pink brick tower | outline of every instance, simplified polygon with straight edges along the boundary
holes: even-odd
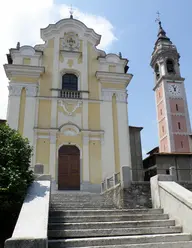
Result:
[[[156,105],[158,125],[159,139],[159,152],[172,153],[187,153],[192,151],[191,146],[191,129],[186,96],[184,83],[184,79],[182,76],[181,78],[179,60],[180,56],[175,45],[173,45],[169,38],[166,35],[166,33],[162,27],[160,20],[159,22],[159,27],[158,38],[155,44],[154,50],[152,54],[151,62],[151,66],[154,70],[155,74],[155,86],[154,88],[156,100]]]

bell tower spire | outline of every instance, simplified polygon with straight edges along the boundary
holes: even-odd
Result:
[[[180,70],[179,60],[180,56],[178,52],[176,47],[167,35],[162,25],[159,12],[157,12],[158,16],[155,22],[158,22],[159,28],[157,38],[151,58],[151,62],[150,64],[154,71],[155,78],[154,76],[155,85],[154,89],[156,98],[156,106],[158,123],[159,141],[159,152],[166,152],[170,153],[175,152],[191,152],[191,129],[186,96],[184,82],[185,78],[181,77]]]

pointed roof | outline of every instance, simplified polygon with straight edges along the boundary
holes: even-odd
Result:
[[[159,21],[158,24],[159,24],[159,28],[158,35],[157,34],[158,40],[157,38],[156,44],[160,42],[161,41],[167,41],[171,44],[172,44],[171,40],[166,35],[166,33],[162,26],[161,21]]]

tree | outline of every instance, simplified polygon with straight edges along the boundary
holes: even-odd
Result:
[[[23,138],[17,131],[12,129],[6,124],[2,124],[0,127],[0,186],[1,192],[5,191],[13,195],[17,195],[18,198],[22,199],[24,196],[28,187],[33,181],[33,172],[29,168],[30,164],[30,160],[32,153],[32,148],[30,145],[28,140]]]

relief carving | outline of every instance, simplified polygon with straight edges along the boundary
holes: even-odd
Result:
[[[73,102],[68,102],[61,100],[59,102],[60,105],[66,113],[70,116],[72,116],[72,115],[77,109],[81,107],[82,103],[82,101],[78,101],[77,103]]]
[[[79,35],[72,32],[68,32],[70,33],[66,33],[65,32],[64,37],[61,42],[61,45],[63,50],[72,51],[79,51],[80,47],[80,42],[78,36]]]

